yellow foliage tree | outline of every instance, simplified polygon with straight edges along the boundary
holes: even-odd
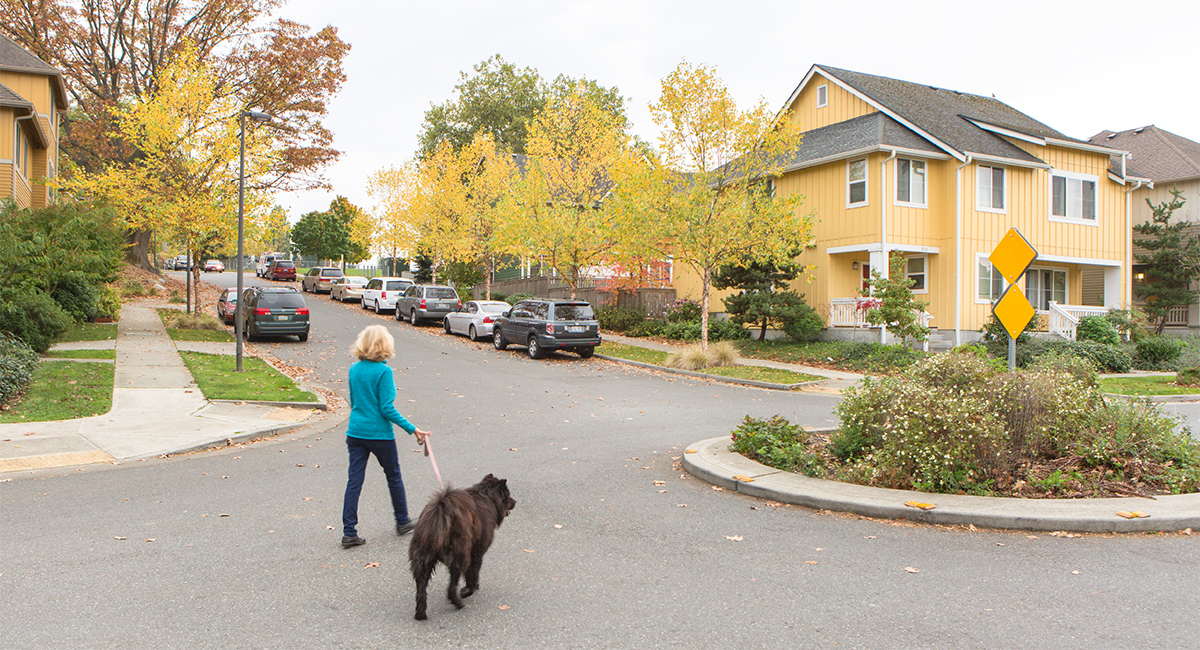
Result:
[[[707,349],[710,290],[714,271],[722,265],[757,262],[791,262],[796,252],[811,240],[811,218],[798,212],[803,195],[776,196],[772,179],[781,176],[786,159],[801,144],[798,124],[768,110],[764,101],[745,111],[740,110],[711,67],[689,65],[685,60],[663,82],[659,102],[649,107],[660,130],[658,155],[619,187],[626,206],[638,220],[639,227],[626,231],[634,236],[629,245],[637,244],[691,267],[701,279],[701,344]]]
[[[402,165],[379,170],[368,181],[368,195],[376,202],[371,211],[374,228],[373,242],[375,250],[382,255],[387,254],[394,260],[402,254],[406,257],[413,252],[413,244],[420,236],[416,226],[419,221],[417,214],[424,207],[426,191],[422,184],[423,178],[419,168],[415,162],[410,161]]]

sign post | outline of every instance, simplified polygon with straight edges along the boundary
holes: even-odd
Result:
[[[1036,312],[1016,283],[1037,257],[1037,252],[1015,228],[1010,229],[991,253],[989,260],[1005,279],[1009,285],[1002,296],[992,307],[993,315],[1001,324],[1009,335],[1009,372],[1015,371],[1015,342]]]

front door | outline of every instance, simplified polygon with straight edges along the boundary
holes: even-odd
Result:
[[[861,289],[864,294],[869,293],[870,285],[871,275],[869,262],[861,262]]]

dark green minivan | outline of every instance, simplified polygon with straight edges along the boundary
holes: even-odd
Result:
[[[243,333],[244,338],[249,341],[261,336],[296,335],[302,343],[308,339],[310,327],[310,313],[303,296],[294,289],[277,287],[252,287],[244,290],[239,306],[242,311],[244,328]]]

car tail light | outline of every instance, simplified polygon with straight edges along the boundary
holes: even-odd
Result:
[[[554,334],[554,324],[548,322],[546,325],[546,333],[551,335]]]
[[[381,299],[386,299],[386,290],[382,291],[381,292]]]
[[[461,310],[462,306],[462,302],[460,299],[458,302],[457,308]]]
[[[485,316],[482,321],[482,323],[487,324],[494,322],[494,319],[490,316]]]
[[[423,297],[420,301],[419,305],[420,309],[425,310],[426,308],[426,301]]]
[[[255,314],[258,315],[269,315],[271,310],[267,308],[256,308],[255,310]]]
[[[296,309],[295,314],[300,315],[308,315],[309,313],[309,309],[307,308],[300,308]]]

